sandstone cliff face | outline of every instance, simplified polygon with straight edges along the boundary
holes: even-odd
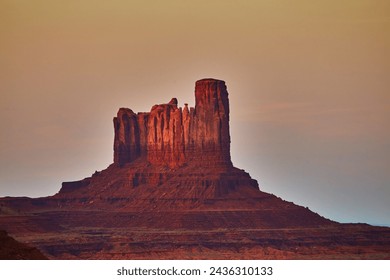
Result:
[[[204,79],[196,82],[195,91],[195,108],[189,108],[186,103],[184,108],[178,107],[178,102],[175,97],[168,103],[153,106],[149,113],[140,113],[136,114],[130,109],[121,108],[114,120],[115,137],[114,144],[114,165],[123,166],[142,156],[146,156],[148,163],[175,167],[180,166],[188,162],[192,164],[206,165],[210,164],[214,166],[218,165],[231,166],[230,149],[229,116],[229,105],[227,88],[224,81],[212,79]]]

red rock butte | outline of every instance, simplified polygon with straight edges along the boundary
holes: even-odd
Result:
[[[33,245],[50,259],[251,259],[373,258],[377,259],[390,258],[390,229],[360,224],[340,224],[329,220],[305,208],[283,200],[259,189],[257,181],[244,171],[233,166],[230,155],[229,102],[227,89],[224,81],[213,79],[203,79],[195,83],[195,107],[190,109],[186,103],[182,109],[174,97],[170,102],[153,106],[149,113],[134,113],[131,109],[121,108],[114,119],[114,162],[105,169],[79,181],[64,182],[59,192],[52,196],[40,198],[0,198],[0,229],[6,230],[16,240]],[[7,250],[3,255],[12,257]]]
[[[98,189],[101,196],[104,192],[104,198],[94,199],[91,203],[102,203],[106,198],[124,200],[134,196],[145,199],[138,207],[145,207],[146,201],[159,197],[158,201],[153,201],[153,208],[160,208],[168,200],[177,207],[200,207],[204,199],[214,198],[234,190],[238,187],[258,190],[258,184],[244,171],[233,167],[230,154],[229,111],[229,102],[227,89],[224,81],[213,79],[203,79],[196,82],[195,89],[195,107],[190,108],[184,103],[184,108],[178,107],[178,102],[176,98],[172,98],[170,102],[153,106],[150,112],[135,113],[130,109],[121,107],[113,121],[115,134],[114,139],[114,162],[108,169],[98,172],[90,178],[74,182],[64,182],[57,197],[73,195],[79,196],[82,192],[90,201]],[[137,199],[135,203],[121,206],[127,208],[134,208],[142,199]],[[155,194],[144,198],[147,189]],[[189,202],[184,200],[190,197],[199,201]],[[164,188],[166,194],[162,198],[159,194]],[[103,178],[110,178],[109,183]],[[183,204],[178,204],[180,200]]]
[[[195,93],[195,108],[188,108],[187,103],[183,108],[179,108],[177,99],[173,97],[169,103],[152,106],[150,113],[141,113],[135,114],[131,109],[121,108],[114,120],[115,135],[114,146],[114,163],[121,166],[131,162],[141,157],[145,157],[149,163],[177,167],[189,162],[201,165],[226,165],[231,166],[230,151],[229,116],[229,102],[225,82],[213,79],[204,79],[196,82]]]

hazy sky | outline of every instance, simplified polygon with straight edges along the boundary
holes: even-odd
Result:
[[[225,80],[230,94],[232,158],[235,165],[248,171],[259,182],[261,189],[309,208],[329,218],[344,222],[364,222],[390,225],[390,0],[324,0],[184,1],[144,1],[116,0],[106,1],[0,0],[0,196],[47,196],[58,192],[62,182],[80,179],[106,167],[112,162],[113,130],[112,120],[119,107],[128,107],[136,111],[149,111],[153,104],[168,102],[171,97],[177,97],[181,106],[186,102],[194,106],[194,81],[207,77]]]

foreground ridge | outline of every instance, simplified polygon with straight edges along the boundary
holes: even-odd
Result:
[[[290,259],[356,259],[390,259],[390,229],[362,224],[340,224],[329,220],[305,208],[260,190],[257,181],[244,171],[233,166],[230,155],[229,102],[227,89],[224,81],[213,79],[203,79],[195,83],[195,107],[179,107],[177,99],[173,97],[170,102],[153,106],[148,113],[134,113],[131,109],[121,108],[114,119],[114,159],[112,164],[105,169],[79,181],[64,182],[59,192],[52,196],[41,198],[0,198],[0,227],[21,242],[31,244],[52,259]]]

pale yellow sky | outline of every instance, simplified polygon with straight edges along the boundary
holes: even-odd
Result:
[[[326,216],[343,221],[364,221],[389,224],[390,172],[389,130],[390,110],[390,2],[377,0],[333,1],[258,0],[254,1],[98,1],[0,0],[0,130],[0,196],[11,195],[41,196],[56,193],[62,181],[76,180],[88,176],[97,169],[104,169],[112,160],[112,146],[113,136],[112,119],[119,107],[129,107],[135,111],[148,111],[153,104],[169,101],[171,97],[177,97],[181,105],[186,102],[193,105],[194,84],[197,79],[212,77],[225,80],[230,94],[231,115],[232,154],[235,165],[246,169],[260,182],[262,189],[311,208]]]

